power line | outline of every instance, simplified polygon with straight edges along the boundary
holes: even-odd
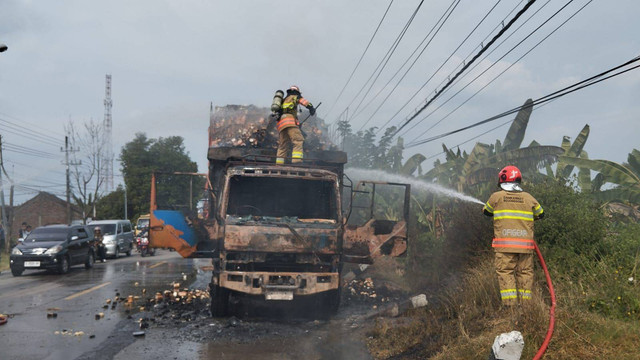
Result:
[[[415,64],[438,34],[455,9],[456,9],[460,2],[460,0],[454,0],[434,25],[429,32],[411,54],[399,68],[393,76],[389,80],[370,100],[360,111],[355,114],[351,120],[353,120],[363,112],[386,88],[413,56],[435,30],[435,32],[431,38],[416,57],[396,84],[387,95],[380,103],[379,105],[360,128],[361,131],[364,127],[384,104],[393,93]],[[499,3],[502,0],[498,0]]]
[[[532,106],[539,105],[570,94],[574,92],[620,75],[640,67],[640,65],[637,65],[614,74],[606,76],[608,74],[627,66],[640,60],[640,55],[622,64],[586,79],[556,91],[534,100]],[[521,108],[521,105],[512,109],[467,126],[425,139],[408,144],[405,148],[410,148],[454,134],[473,128],[498,119],[518,112]]]
[[[574,17],[588,5],[593,1],[591,0],[579,9],[542,39],[526,52],[513,62],[506,68],[459,105],[442,118],[432,125],[413,139],[418,138],[436,126],[455,112],[496,80],[545,41],[558,30]],[[422,122],[445,105],[497,64],[504,58],[551,20],[569,5],[574,0],[571,0],[557,11],[508,51],[459,90],[427,115],[405,131],[405,134]],[[545,5],[549,3],[548,1]]]
[[[335,107],[338,101],[342,95],[362,61],[370,46],[377,33],[381,26],[389,10],[392,5],[394,0],[391,0],[381,19],[378,24],[365,49],[359,59],[357,63],[337,97],[333,104],[325,116],[328,116]]]
[[[439,72],[442,68],[469,38],[494,10],[501,1],[502,0],[498,0],[493,6],[478,23],[458,46],[440,66],[427,81],[411,98],[407,103],[411,101],[419,92],[431,79],[435,74]],[[375,110],[369,117],[369,118],[361,128],[362,129],[380,109],[384,104],[399,85],[400,83],[408,73],[422,53],[426,50],[427,45],[423,49],[419,55],[414,61],[394,87],[391,91],[379,105]],[[376,136],[393,118],[393,117],[380,127],[376,133]],[[371,103],[370,102],[367,106]],[[451,13],[448,14],[451,15]]]
[[[444,85],[444,87],[437,91],[433,97],[429,100],[399,127],[392,135],[394,136],[407,125],[434,101],[437,99],[440,94],[450,86],[453,81],[457,78],[487,50],[500,37],[534,4],[538,0],[529,0],[529,2],[497,33],[474,57],[452,78]]]
[[[451,148],[451,149],[456,148],[469,142],[489,133],[498,129],[515,121],[515,117],[514,119],[509,120],[499,125],[481,133],[466,140],[452,147]],[[532,110],[541,108],[551,103],[557,99],[554,99],[550,101],[538,106],[534,107],[532,107]],[[428,160],[438,156],[445,153],[445,150],[427,157],[426,158],[425,160]]]
[[[367,85],[376,74],[377,72],[376,80],[384,68],[395,51],[400,42],[403,38],[406,32],[413,21],[417,13],[421,7],[425,0],[421,0],[420,2],[410,17],[405,24],[403,28],[394,41],[373,72],[367,80],[349,103],[346,108],[350,107],[353,103],[359,96],[366,87]],[[372,87],[375,82],[375,79],[371,85]]]
[[[422,85],[390,118],[380,128],[378,132],[384,128],[406,107],[427,85],[432,79],[446,64],[450,58],[454,55],[458,48],[464,44],[464,40],[453,53],[452,52],[449,56],[440,66]],[[521,0],[505,17],[483,40],[481,43],[484,43],[494,31],[496,31],[513,12],[519,7],[523,0]],[[453,71],[457,70],[459,66],[463,66],[466,62],[469,57],[471,57],[478,47],[482,47],[479,45],[475,48],[472,51]],[[446,77],[439,86],[447,80]]]
[[[30,123],[23,120],[18,119],[12,116],[2,113],[1,114],[7,117],[15,119],[21,122],[22,124],[15,123],[4,118],[0,117],[0,122],[3,122],[12,125],[21,129],[24,129],[36,134],[40,135],[41,137],[49,139],[58,143],[58,145],[61,143],[58,138],[57,138],[49,134],[55,132],[50,132],[48,134],[39,130],[34,130],[33,128],[29,128],[23,125],[24,123],[33,125],[35,128],[42,129],[43,126]]]

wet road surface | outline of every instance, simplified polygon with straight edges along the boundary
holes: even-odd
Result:
[[[209,317],[206,308],[192,319],[184,320],[171,313],[156,321],[153,311],[138,313],[138,304],[158,291],[170,289],[172,282],[180,282],[181,286],[205,290],[212,274],[201,269],[211,262],[207,259],[184,259],[174,252],[159,251],[156,256],[142,258],[137,254],[97,264],[90,270],[75,265],[66,276],[42,271],[26,271],[21,277],[13,277],[8,271],[0,274],[0,313],[11,315],[8,323],[0,327],[0,358],[5,359],[202,359],[364,359],[370,358],[365,345],[366,330],[372,320],[367,317],[369,307],[343,306],[336,317],[325,321],[313,320],[315,316],[283,317],[294,304],[280,303],[276,308],[277,312],[269,313],[272,304],[256,304],[260,316],[244,310],[244,304],[254,300],[237,299],[235,316],[219,319]],[[110,305],[105,309],[106,299],[114,299],[118,293],[120,297],[135,295],[143,299],[130,306],[120,303],[114,308]],[[140,330],[138,318],[150,317],[153,321],[143,337],[133,337],[133,332]],[[53,311],[58,315],[54,318],[46,316]],[[98,313],[103,313],[105,317],[95,320]]]

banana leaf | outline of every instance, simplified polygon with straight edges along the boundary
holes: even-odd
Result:
[[[605,176],[605,181],[617,184],[623,186],[631,186],[640,187],[640,178],[630,169],[624,166],[614,162],[606,160],[595,160],[564,156],[560,156],[559,160],[573,166],[583,167],[600,172]]]
[[[597,200],[605,202],[618,202],[627,203],[640,204],[640,188],[615,188],[607,190],[594,193],[594,196]]]
[[[632,171],[636,174],[640,176],[640,151],[633,149],[631,153],[628,156],[628,164]]]
[[[600,191],[601,187],[605,184],[605,176],[601,173],[596,174],[596,175],[592,181],[592,186],[591,188],[592,192]]]
[[[480,143],[476,143],[471,153],[466,160],[463,166],[462,170],[462,174],[467,175],[484,159],[490,156],[491,152],[491,148],[490,145]]]
[[[517,163],[521,168],[536,168],[538,164],[542,163],[545,159],[550,161],[555,160],[557,156],[561,155],[565,151],[561,148],[556,146],[536,146],[516,149],[509,151],[496,154],[492,156],[481,159],[476,166],[464,173],[468,175],[483,168],[491,167],[497,169],[509,164]]]
[[[588,138],[590,132],[590,128],[588,124],[583,127],[583,128],[571,146],[564,155],[574,157],[579,157]],[[568,178],[571,174],[574,168],[571,164],[563,167],[561,172],[558,172],[562,178]]]
[[[571,146],[570,136],[563,136],[561,147],[564,151],[564,154],[567,154]],[[558,162],[556,169],[556,178],[560,178],[563,172],[567,165],[566,163],[559,159]]]
[[[589,168],[581,167],[579,168],[578,177],[578,186],[579,184],[581,191],[585,191],[592,188],[591,174],[591,170]],[[582,151],[580,155],[580,157],[584,159],[588,159],[588,155],[586,151]]]
[[[520,147],[525,135],[526,130],[533,108],[533,103],[532,99],[527,99],[523,106],[517,114],[515,119],[512,123],[509,129],[505,138],[504,143],[502,147],[502,152],[516,149]]]
[[[420,164],[426,160],[426,158],[424,155],[417,153],[419,154],[415,154],[408,159],[405,163],[400,170],[400,173],[404,175],[410,176],[419,168]]]

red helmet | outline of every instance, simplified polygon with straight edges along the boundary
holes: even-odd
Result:
[[[520,171],[517,167],[511,165],[504,167],[499,173],[499,179],[498,184],[509,182],[516,182],[520,183],[522,180],[522,176]]]

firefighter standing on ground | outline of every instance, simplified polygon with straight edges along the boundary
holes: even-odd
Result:
[[[522,178],[519,169],[514,166],[508,166],[500,171],[498,184],[501,190],[492,194],[483,209],[484,214],[493,217],[494,225],[494,235],[492,246],[495,252],[495,265],[500,287],[501,298],[504,305],[515,305],[520,301],[530,300],[534,274],[533,267],[533,254],[535,247],[533,222],[544,215],[542,207],[533,196],[523,191],[520,185]]]
[[[293,163],[297,163],[302,162],[303,156],[303,148],[304,138],[299,127],[298,114],[298,105],[302,105],[308,109],[311,116],[315,115],[315,109],[309,101],[302,97],[300,90],[297,86],[293,85],[287,91],[287,96],[283,99],[281,107],[277,113],[279,112],[279,119],[277,122],[277,127],[279,134],[278,146],[276,164],[284,164],[286,158],[290,147],[292,148],[291,158]]]

